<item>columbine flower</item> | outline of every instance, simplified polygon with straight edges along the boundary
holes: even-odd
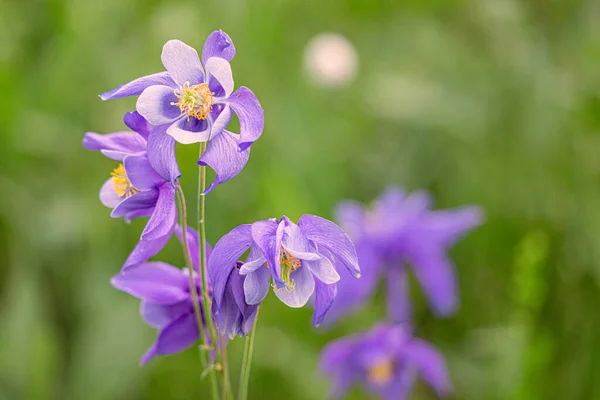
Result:
[[[221,134],[232,118],[232,110],[238,116],[240,123],[240,134],[236,144],[240,151],[246,149],[261,136],[264,124],[264,113],[257,99],[250,89],[241,87],[233,93],[234,84],[229,62],[235,55],[235,48],[229,36],[221,31],[215,31],[209,35],[205,43],[201,62],[197,51],[179,40],[170,40],[164,46],[161,57],[163,64],[167,71],[140,78],[100,95],[103,100],[139,95],[136,108],[150,123],[157,126],[166,125],[165,132],[179,142],[185,144],[208,141]]]
[[[435,348],[427,342],[413,337],[401,327],[381,324],[375,327],[369,332],[339,339],[329,344],[322,353],[320,369],[324,373],[332,377],[334,381],[332,397],[341,398],[353,384],[360,384],[383,399],[396,400],[407,399],[418,374],[441,396],[448,393],[451,387],[443,358]]]
[[[183,270],[162,262],[148,262],[138,267],[116,275],[111,279],[111,283],[114,287],[142,300],[140,311],[142,317],[147,324],[158,329],[158,336],[156,341],[141,359],[140,363],[145,364],[157,355],[168,355],[180,352],[192,346],[198,339],[199,331],[193,305],[193,301],[189,288],[189,270]],[[192,229],[188,228],[188,248],[192,255],[197,255],[193,259],[196,270],[193,272],[197,293],[200,294],[202,289],[201,281],[198,271],[198,234]],[[176,230],[177,237],[181,240],[181,230],[179,225]],[[199,294],[200,310],[202,310],[202,298]],[[204,314],[201,319],[204,325]]]
[[[295,308],[304,306],[315,292],[315,311],[312,324],[320,324],[336,296],[336,283],[340,278],[336,269],[347,268],[354,277],[361,277],[354,246],[349,238],[337,225],[323,218],[306,214],[300,218],[297,225],[284,216],[279,220],[271,219],[239,226],[221,238],[215,246],[208,264],[210,277],[213,283],[215,305],[220,308],[227,281],[239,258],[250,248],[250,253],[238,273],[247,276],[243,284],[246,303],[250,305],[258,305],[267,294],[272,278],[275,293],[279,299],[287,305]]]
[[[364,278],[356,282],[346,279],[338,287],[338,299],[332,308],[328,322],[341,315],[360,307],[368,298],[375,289],[380,277],[384,277],[387,287],[388,308],[391,319],[399,322],[408,320],[410,312],[405,263],[410,265],[434,310],[438,315],[451,315],[457,307],[457,290],[454,269],[447,255],[447,250],[456,240],[481,223],[481,211],[475,207],[465,207],[454,210],[429,211],[430,201],[429,196],[422,191],[406,196],[400,188],[389,188],[375,203],[372,209],[368,209],[359,203],[347,201],[340,204],[337,208],[337,219],[355,242]]]
[[[147,140],[151,127],[137,112],[125,114],[124,123],[135,132],[120,132],[103,135],[95,133],[86,133],[82,145],[89,150],[98,150],[108,157],[119,162],[112,172],[100,191],[100,199],[103,204],[113,210],[111,215],[114,219],[122,217],[127,221],[137,217],[150,217],[138,244],[125,263],[124,269],[143,263],[162,249],[170,238],[176,223],[177,211],[173,185],[157,173],[150,163],[147,152]],[[179,176],[176,161],[173,159],[168,161],[170,170],[175,171],[174,175]]]

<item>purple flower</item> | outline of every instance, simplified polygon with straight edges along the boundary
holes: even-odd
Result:
[[[208,267],[214,290],[214,301],[218,310],[222,305],[226,285],[238,259],[250,248],[250,253],[239,269],[239,274],[246,276],[243,285],[246,304],[257,305],[266,297],[272,279],[276,296],[288,306],[296,308],[304,306],[312,295],[315,294],[315,310],[312,324],[320,324],[336,296],[336,283],[340,278],[338,270],[347,268],[354,277],[361,277],[354,246],[351,240],[337,225],[320,217],[304,214],[296,225],[284,216],[279,220],[271,219],[239,226],[221,238],[215,247],[209,260]]]
[[[421,376],[438,395],[442,396],[450,392],[451,388],[444,361],[439,352],[428,342],[413,337],[402,327],[382,324],[365,333],[339,339],[329,344],[322,352],[320,370],[334,379],[332,397],[341,398],[353,384],[361,384],[369,391],[386,400],[402,400],[407,398],[414,384],[417,375]]]
[[[141,359],[140,363],[145,364],[157,355],[168,355],[180,352],[190,347],[198,340],[199,332],[191,295],[189,288],[189,270],[183,270],[162,262],[149,262],[116,275],[111,280],[111,284],[116,288],[142,300],[140,311],[142,317],[147,324],[158,329],[158,336],[156,341]],[[201,293],[202,288],[201,281],[198,271],[198,234],[192,229],[188,228],[188,248],[192,255],[197,254],[193,259],[196,270],[193,272],[197,293]],[[181,241],[181,228],[177,225],[176,233]]]
[[[476,207],[465,207],[453,210],[430,210],[430,197],[425,192],[415,192],[406,196],[401,189],[393,187],[387,190],[375,203],[371,210],[358,203],[350,201],[342,202],[336,209],[337,218],[341,225],[355,242],[359,260],[363,274],[363,279],[356,281],[345,279],[338,285],[338,298],[331,310],[328,322],[363,305],[375,289],[380,277],[384,277],[387,287],[389,317],[396,322],[408,321],[410,314],[410,307],[405,264],[410,264],[417,279],[436,313],[445,316],[452,314],[456,309],[458,301],[456,280],[452,264],[447,254],[447,249],[466,233],[481,223],[481,211]]]
[[[111,217],[116,218],[123,217],[127,222],[138,217],[150,217],[139,242],[125,263],[124,269],[143,263],[156,254],[163,248],[170,238],[176,223],[177,212],[174,186],[160,175],[151,164],[147,154],[148,138],[151,134],[151,127],[137,112],[125,114],[124,123],[135,132],[120,132],[103,135],[95,133],[86,133],[82,144],[86,149],[99,151],[109,158],[120,161],[100,190],[100,200],[106,206],[112,209]],[[159,163],[172,171],[175,176],[180,175],[174,158]]]

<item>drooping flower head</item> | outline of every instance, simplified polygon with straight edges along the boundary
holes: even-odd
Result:
[[[321,355],[320,370],[333,379],[332,398],[340,398],[355,384],[361,385],[384,400],[402,400],[407,399],[417,377],[421,376],[440,397],[450,392],[451,387],[443,358],[440,354],[430,343],[413,337],[404,327],[382,324],[376,326],[368,332],[339,339],[326,346]]]
[[[305,214],[295,223],[285,216],[280,219],[270,219],[240,226],[232,230],[218,241],[209,260],[208,267],[214,290],[214,301],[217,308],[221,307],[226,283],[232,271],[239,265],[239,273],[246,276],[243,286],[246,303],[250,305],[258,305],[267,294],[272,281],[276,296],[288,306],[296,308],[304,306],[315,293],[315,311],[312,324],[320,324],[336,296],[336,283],[340,278],[338,269],[346,269],[355,277],[361,277],[354,245],[348,236],[334,223],[317,216]],[[237,260],[250,248],[249,254],[242,265],[236,264]]]
[[[192,346],[198,339],[199,331],[189,285],[189,273],[193,274],[200,303],[200,310],[202,310],[201,281],[199,273],[198,256],[198,233],[192,229],[188,227],[188,248],[192,255],[195,271],[191,272],[186,269],[180,269],[168,264],[156,261],[145,263],[137,267],[115,275],[111,280],[111,284],[116,288],[142,300],[140,310],[141,315],[147,324],[158,329],[158,336],[156,341],[141,359],[140,363],[145,364],[156,356],[175,354]],[[176,234],[182,240],[181,229],[177,225]],[[205,327],[205,319],[202,313],[202,322]],[[211,251],[207,243],[207,252]]]
[[[356,202],[346,201],[339,204],[336,211],[337,219],[356,244],[359,260],[364,276],[360,281],[344,280],[338,287],[338,298],[331,310],[328,322],[363,305],[376,288],[379,278],[383,277],[386,282],[389,316],[394,321],[401,322],[409,320],[410,314],[406,270],[406,265],[410,265],[433,309],[438,314],[444,316],[452,314],[456,309],[458,303],[457,286],[453,267],[446,251],[461,237],[481,223],[481,211],[476,207],[464,207],[452,210],[430,210],[430,198],[425,192],[417,192],[407,195],[399,188],[393,187],[384,192],[375,202],[372,208],[368,208]]]
[[[132,131],[120,132],[109,134],[86,133],[83,142],[85,148],[99,151],[107,157],[119,162],[110,174],[109,178],[100,189],[100,200],[106,206],[112,209],[111,217],[116,218],[122,217],[127,221],[139,217],[150,217],[138,244],[125,263],[124,269],[143,263],[161,250],[171,237],[177,218],[174,183],[169,182],[154,169],[149,160],[147,152],[147,141],[151,128],[147,121],[136,112],[125,114],[124,122]],[[166,161],[176,177],[180,176],[176,161],[173,159]]]

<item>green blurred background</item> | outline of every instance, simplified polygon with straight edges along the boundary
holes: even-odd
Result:
[[[349,0],[331,1],[253,0],[175,1],[153,0],[0,0],[0,399],[118,400],[123,399],[207,399],[195,349],[139,367],[137,361],[154,340],[155,332],[138,317],[138,302],[108,285],[135,244],[146,221],[127,224],[111,218],[98,199],[99,188],[116,165],[100,155],[83,150],[80,142],[85,131],[108,132],[122,130],[121,116],[135,106],[134,98],[104,103],[96,95],[136,77],[161,70],[160,53],[165,41],[176,37],[199,49],[210,31],[221,28],[230,34],[239,50],[232,64],[237,86],[246,85],[256,93],[265,110],[266,126],[243,173],[208,196],[208,238],[212,243],[236,225],[283,214],[296,218],[308,212],[331,218],[335,202],[348,198],[368,202],[390,184],[431,190],[440,208],[479,203],[486,210],[486,223],[452,249],[461,283],[461,309],[455,317],[443,320],[433,318],[418,289],[414,289],[419,335],[437,344],[446,357],[455,388],[454,399],[600,399],[600,253],[600,68],[600,4],[593,0]],[[328,333],[310,327],[311,308],[289,309],[270,295],[260,314],[250,399],[324,399],[329,384],[316,370],[320,348],[331,339],[368,328],[385,314],[381,298]],[[355,79],[338,88],[322,87],[306,77],[305,50],[310,40],[321,32],[339,32],[356,47],[359,69]],[[196,145],[178,149],[188,201],[194,202]],[[173,240],[159,257],[176,265],[184,264],[177,243]],[[242,342],[239,338],[229,348],[236,378]],[[433,394],[421,383],[413,394],[413,399],[433,399]],[[358,388],[348,398],[367,398]]]

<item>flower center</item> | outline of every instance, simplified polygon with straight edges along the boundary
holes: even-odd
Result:
[[[111,174],[113,183],[113,190],[121,197],[127,198],[139,192],[131,183],[128,178],[125,171],[124,167],[122,163],[120,163],[117,168],[114,169]]]
[[[189,82],[185,82],[184,85],[174,90],[174,94],[178,97],[178,102],[172,102],[171,105],[177,106],[181,112],[186,114],[189,122],[190,117],[196,118],[199,120],[205,120],[215,102],[213,98],[214,93],[210,91],[208,84],[204,83],[196,85],[190,86]]]
[[[388,383],[392,380],[394,371],[394,364],[393,360],[389,359],[385,359],[377,363],[373,366],[368,369],[367,373],[369,381],[374,384],[379,385],[384,385]]]
[[[290,278],[291,273],[295,271],[302,266],[301,260],[293,256],[282,247],[281,252],[280,258],[281,278],[286,284],[285,290],[289,291],[293,291],[295,287],[295,282]],[[264,266],[269,268],[268,262],[265,262]],[[275,291],[280,289],[273,286]]]

